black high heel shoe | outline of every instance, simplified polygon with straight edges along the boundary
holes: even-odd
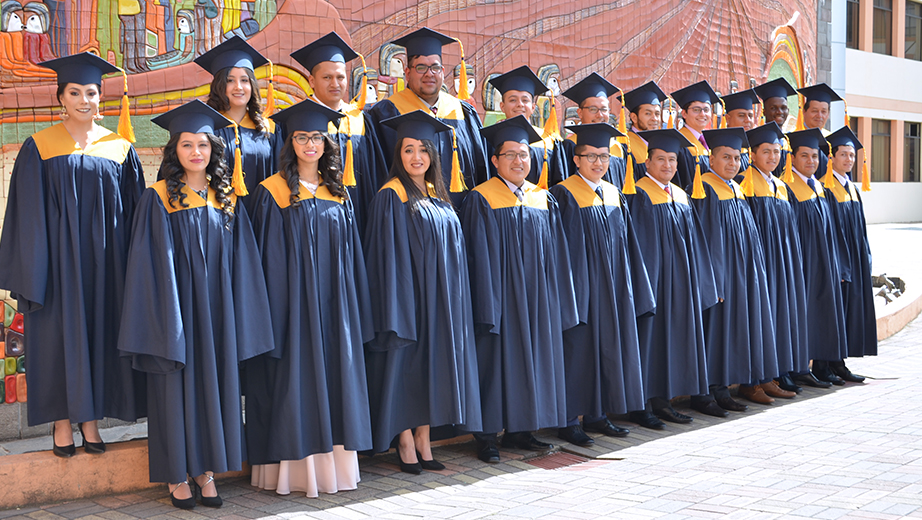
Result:
[[[201,487],[193,477],[192,481],[195,487],[193,491],[193,501],[197,495],[202,505],[206,507],[215,508],[220,508],[223,504],[223,499],[218,495],[211,497],[205,497],[202,491],[203,487],[214,481],[214,476],[205,474],[208,478],[204,484]],[[217,492],[216,485],[215,488]]]
[[[195,498],[195,493],[190,487],[191,497],[183,499],[179,499],[174,496],[175,491],[183,484],[189,486],[188,480],[175,485],[177,486],[170,492],[171,501],[173,506],[180,509],[189,510],[193,509],[196,503]]]
[[[54,423],[52,427],[53,455],[63,458],[69,458],[73,456],[76,452],[76,448],[75,444],[71,444],[66,446],[57,446],[54,440],[55,426]]]
[[[400,470],[405,473],[417,475],[421,474],[423,468],[420,462],[412,463],[405,463],[397,450],[398,457]],[[418,461],[420,460],[418,457]]]
[[[433,471],[437,471],[444,470],[445,466],[441,463],[435,460],[433,455],[433,459],[427,461],[423,459],[418,449],[416,452],[419,463],[422,469]]]
[[[90,454],[101,454],[105,453],[106,449],[106,445],[103,441],[97,442],[89,442],[86,437],[83,430],[83,423],[78,423],[78,428],[80,432],[83,439],[83,446],[86,452]]]

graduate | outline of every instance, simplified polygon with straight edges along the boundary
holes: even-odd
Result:
[[[752,164],[744,176],[738,176],[755,222],[765,258],[771,317],[771,322],[774,326],[778,367],[778,374],[765,374],[778,378],[759,385],[766,397],[758,397],[765,402],[769,398],[792,398],[803,389],[794,383],[790,373],[800,373],[809,370],[809,355],[807,349],[807,329],[804,273],[801,247],[794,211],[788,199],[788,191],[785,184],[771,173],[777,169],[786,142],[780,126],[774,120],[747,132],[751,152]],[[758,390],[752,389],[752,396],[759,394]]]
[[[775,122],[784,130],[789,116],[788,97],[798,94],[786,79],[780,77],[752,88],[762,101],[762,112],[766,122]],[[782,177],[790,148],[786,139],[782,139],[781,157],[777,167],[773,174],[777,179]]]
[[[502,95],[500,109],[508,120],[522,114],[530,122],[535,109],[534,99],[548,91],[548,87],[525,65],[514,70],[493,78],[489,81]],[[531,167],[527,180],[532,183],[546,188],[562,181],[569,172],[563,143],[559,134],[559,128],[549,127],[545,129],[533,128],[543,138],[537,143],[530,145]],[[490,164],[491,177],[496,175],[496,169]],[[487,152],[492,156],[492,147],[487,142]],[[556,118],[552,118],[550,123],[556,123]]]
[[[328,130],[344,115],[308,99],[271,116],[286,128],[288,134],[280,155],[280,172],[263,181],[254,192],[252,222],[268,290],[275,349],[246,362],[246,432],[248,461],[252,466],[251,484],[287,495],[294,489],[310,496],[356,488],[360,478],[356,451],[372,448],[363,344],[373,338],[369,298],[360,235],[343,178],[339,149]]]
[[[277,171],[279,150],[282,144],[282,130],[263,115],[264,108],[254,70],[269,61],[239,36],[234,36],[198,57],[193,61],[213,76],[207,104],[235,123],[234,125],[217,128],[215,133],[226,142],[225,157],[230,172],[235,172],[232,184],[236,194],[250,210],[252,201],[245,196],[253,192],[260,182]],[[236,162],[239,155],[241,162],[239,168]]]
[[[693,146],[680,151],[678,159],[678,169],[676,181],[683,189],[691,185],[698,170],[702,174],[709,172],[709,147],[702,133],[706,129],[710,128],[712,121],[713,105],[721,101],[707,81],[702,81],[671,93],[672,97],[681,109],[681,114],[684,125],[680,131]]]
[[[398,147],[393,158],[392,175],[372,201],[364,243],[375,335],[374,340],[366,345],[366,364],[375,452],[387,451],[396,437],[401,470],[415,475],[424,470],[441,470],[445,467],[432,456],[429,431],[441,426],[453,426],[465,431],[481,431],[481,416],[471,291],[464,235],[457,215],[444,184],[437,145],[438,133],[449,134],[452,128],[422,111],[415,111],[384,122],[395,134]]]
[[[364,112],[364,95],[360,94],[354,102],[348,98],[348,77],[345,65],[360,56],[349,46],[334,31],[297,50],[291,53],[291,57],[306,69],[308,82],[313,90],[312,99],[330,109],[342,112],[343,116],[337,126],[331,127],[330,135],[337,142],[344,171],[343,182],[348,191],[360,235],[364,232],[367,207],[385,179],[381,178],[387,171],[385,153],[390,154],[392,150],[383,150],[369,115]]]
[[[719,303],[704,312],[704,324],[709,390],[708,395],[692,395],[691,406],[702,413],[723,417],[730,411],[745,411],[747,406],[732,399],[727,385],[739,383],[757,385],[741,387],[741,395],[752,398],[745,388],[762,390],[758,383],[779,373],[775,343],[775,330],[772,324],[764,254],[758,236],[758,230],[741,188],[733,179],[738,175],[741,151],[750,145],[741,126],[723,129],[705,130],[703,134],[710,147],[710,171],[702,175],[703,197],[696,196],[697,185],[687,190],[699,217],[710,254]]]
[[[845,266],[851,281],[841,283],[844,305],[848,358],[877,355],[877,334],[873,292],[871,282],[871,254],[867,234],[863,205],[858,186],[849,178],[855,164],[855,153],[864,147],[850,128],[844,127],[827,136],[827,140],[831,148],[831,168],[832,180],[827,179],[829,170],[819,180],[823,184],[833,226],[838,229],[844,251]],[[818,371],[817,364],[828,364],[828,371],[848,382],[863,382],[865,378],[854,374],[845,366],[844,359],[815,360],[813,369]],[[862,179],[867,182],[869,190],[869,179]]]
[[[564,332],[564,359],[566,372],[567,426],[559,430],[559,436],[568,442],[585,447],[594,442],[585,432],[594,432],[621,438],[629,433],[627,429],[611,424],[606,413],[622,414],[644,407],[642,377],[636,317],[653,313],[655,304],[635,231],[619,190],[603,179],[606,173],[611,139],[622,134],[608,123],[580,125],[575,127],[580,143],[576,148],[574,158],[578,172],[550,190],[558,202],[568,243],[580,324]]]
[[[647,142],[639,136],[638,132],[663,129],[662,114],[663,104],[668,98],[655,82],[651,81],[621,96],[623,106],[628,110],[631,126],[628,132],[628,152],[633,165],[635,178],[642,178],[645,172],[645,159],[647,155]]]
[[[488,178],[489,174],[485,143],[480,133],[482,125],[474,106],[442,90],[446,70],[442,61],[442,46],[457,43],[455,39],[424,27],[393,41],[397,45],[405,47],[408,62],[404,71],[407,83],[405,89],[377,103],[371,109],[370,114],[387,161],[392,160],[397,142],[397,135],[394,129],[382,124],[384,120],[419,110],[431,113],[439,120],[452,128],[452,132],[438,132],[435,142],[441,162],[440,169],[450,190],[452,203],[455,207],[459,207],[467,191]],[[388,162],[388,168],[393,168],[393,162]]]
[[[791,174],[784,179],[797,221],[797,227],[802,248],[806,299],[807,341],[810,358],[814,360],[841,360],[847,357],[847,348],[844,305],[840,285],[845,279],[841,269],[842,260],[837,245],[837,230],[831,216],[823,187],[814,176],[819,163],[819,157],[827,153],[829,146],[819,129],[811,129],[787,134],[791,149]],[[794,383],[827,389],[834,384],[844,384],[843,380],[822,364],[813,372],[802,370],[794,377]]]
[[[609,123],[611,112],[609,98],[621,90],[597,73],[593,72],[561,94],[578,104],[577,113],[581,124],[588,124]],[[626,151],[618,139],[612,138],[610,146],[610,153],[609,170],[604,179],[620,188],[623,186],[626,172]],[[576,166],[573,162],[574,150],[578,142],[578,134],[573,134],[566,139],[565,146],[566,163],[571,175],[576,175]]]
[[[550,193],[525,180],[530,170],[529,145],[541,139],[522,115],[484,128],[483,133],[495,150],[491,160],[499,174],[473,190],[465,200],[460,212],[470,267],[474,313],[483,418],[483,434],[475,434],[478,446],[478,457],[485,462],[498,462],[497,434],[504,429],[503,447],[530,450],[546,450],[553,446],[535,438],[532,432],[545,427],[564,427],[567,423],[563,331],[577,325],[578,318],[566,239],[556,201]]]
[[[706,241],[700,221],[686,194],[671,180],[675,177],[679,152],[692,144],[680,133],[672,128],[638,133],[648,143],[645,175],[636,181],[636,193],[627,195],[629,209],[656,302],[655,315],[638,317],[638,332],[646,407],[632,410],[629,416],[632,421],[647,428],[662,429],[666,426],[660,419],[678,423],[690,423],[692,418],[673,409],[668,400],[676,396],[705,394],[709,391],[705,350],[703,312],[717,303],[718,298]]]
[[[796,91],[803,96],[804,102],[802,110],[803,129],[817,129],[821,131],[824,137],[830,135],[830,131],[825,128],[829,118],[831,102],[844,101],[836,92],[825,83],[801,88]],[[828,156],[820,153],[816,177],[823,176],[827,170]]]
[[[753,89],[749,89],[724,96],[721,98],[725,111],[724,118],[725,124],[721,125],[727,128],[741,128],[745,131],[751,130],[755,125],[755,113],[754,106],[761,102]],[[750,149],[747,147],[741,150],[741,157],[740,173],[745,172],[748,168],[750,164]]]
[[[132,372],[129,361],[121,359],[116,349],[124,289],[124,273],[130,237],[130,223],[145,186],[140,159],[129,141],[97,124],[103,75],[120,70],[92,53],[82,53],[41,63],[56,72],[62,121],[27,138],[18,153],[11,173],[0,251],[0,287],[9,290],[24,318],[24,333],[28,340],[29,369],[26,373],[29,400],[28,425],[33,426],[53,421],[53,454],[68,458],[76,452],[71,422],[79,423],[86,453],[102,454],[106,447],[98,433],[97,420],[108,417],[131,421],[144,416],[144,378]]]
[[[267,292],[258,250],[245,208],[230,189],[230,174],[226,166],[223,140],[214,134],[216,128],[230,123],[226,118],[197,99],[151,120],[171,133],[160,170],[164,177],[144,192],[136,210],[124,289],[133,296],[124,301],[118,347],[123,356],[130,356],[133,368],[147,374],[149,471],[151,482],[167,482],[173,506],[191,510],[198,499],[205,507],[220,507],[223,503],[214,484],[214,473],[241,470],[243,459],[243,430],[238,363],[274,349]]]

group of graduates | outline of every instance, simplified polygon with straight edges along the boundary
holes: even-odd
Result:
[[[17,297],[29,340],[30,424],[54,422],[54,454],[67,458],[77,452],[70,423],[78,422],[87,453],[105,452],[95,421],[104,417],[149,418],[150,481],[168,483],[172,503],[181,508],[222,505],[212,475],[251,464],[253,485],[283,493],[352,490],[360,480],[356,452],[378,453],[396,447],[403,472],[444,469],[432,455],[430,440],[473,432],[479,459],[499,462],[499,448],[548,449],[532,432],[551,427],[568,443],[592,445],[588,431],[621,438],[630,432],[608,420],[613,413],[650,429],[694,420],[669,404],[676,396],[690,396],[693,410],[719,418],[748,407],[731,397],[729,385],[739,384],[739,396],[763,404],[797,395],[803,385],[826,387],[864,380],[845,367],[845,358],[877,354],[868,244],[861,199],[851,175],[861,143],[847,126],[830,134],[823,129],[836,94],[824,84],[803,88],[802,130],[784,134],[788,97],[797,93],[783,78],[720,98],[705,81],[672,93],[685,126],[662,123],[666,95],[653,81],[625,93],[594,72],[562,94],[577,104],[580,123],[563,139],[554,117],[543,129],[531,125],[535,98],[549,90],[527,66],[493,78],[506,119],[484,129],[473,106],[443,90],[442,47],[456,40],[424,27],[393,42],[407,48],[406,88],[370,107],[346,97],[346,64],[359,56],[334,32],[291,54],[309,73],[312,97],[266,118],[254,71],[267,60],[237,36],[195,59],[214,76],[208,102],[192,101],[153,119],[170,134],[156,183],[145,189],[140,162],[129,141],[96,124],[102,75],[118,70],[89,53],[44,63],[57,72],[63,121],[26,139],[14,166],[0,251],[0,285]],[[616,94],[623,107],[613,127],[610,98]],[[758,106],[770,121],[756,127]]]

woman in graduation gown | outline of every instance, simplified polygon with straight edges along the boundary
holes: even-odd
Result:
[[[272,116],[285,125],[289,133],[281,152],[281,171],[262,182],[252,195],[254,211],[252,221],[269,292],[275,350],[246,362],[247,446],[248,460],[252,467],[252,485],[284,494],[297,490],[311,496],[355,488],[360,478],[356,451],[372,448],[363,344],[372,339],[371,313],[360,236],[349,196],[344,185],[338,146],[328,133],[328,125],[344,115],[308,99]]]
[[[24,316],[24,332],[29,344],[29,369],[26,374],[29,391],[28,424],[35,425],[53,421],[54,455],[69,457],[75,453],[71,422],[82,423],[83,444],[88,454],[106,451],[97,429],[97,420],[110,416],[130,421],[144,415],[143,377],[132,373],[129,361],[120,359],[116,348],[124,288],[124,275],[130,236],[129,224],[145,186],[140,161],[130,142],[98,125],[102,75],[120,70],[93,54],[84,53],[41,63],[57,72],[58,84],[57,98],[62,104],[62,122],[34,134],[24,142],[13,166],[0,251],[0,287],[10,290]]]
[[[213,480],[214,473],[241,470],[243,458],[243,432],[238,363],[273,349],[272,335],[264,331],[270,322],[268,298],[258,251],[247,214],[229,187],[222,139],[214,135],[214,127],[229,124],[224,117],[197,99],[152,120],[170,131],[171,138],[165,148],[161,170],[165,177],[145,191],[137,207],[126,275],[126,291],[134,296],[125,301],[118,350],[131,358],[134,369],[147,373],[148,389],[150,481],[168,483],[173,505],[185,509],[194,507],[197,494],[204,506],[219,507],[222,503]]]
[[[397,143],[390,180],[385,183],[370,205],[365,240],[365,253],[376,338],[365,347],[375,452],[386,451],[397,435],[401,469],[416,474],[423,469],[442,469],[442,465],[433,459],[430,447],[430,428],[450,424],[467,431],[481,431],[480,400],[470,290],[465,245],[460,223],[443,182],[440,158],[434,142],[436,132],[449,130],[448,126],[421,111],[416,111],[382,122],[396,131]]]

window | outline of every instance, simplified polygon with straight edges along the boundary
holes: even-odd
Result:
[[[892,0],[874,0],[873,15],[873,52],[890,55],[892,46]]]
[[[859,31],[859,0],[846,0],[846,44],[847,48],[858,49]]]
[[[904,163],[903,182],[920,182],[920,152],[922,152],[922,139],[920,139],[920,128],[922,124],[908,122],[905,123],[904,158]]]
[[[872,119],[871,129],[872,133],[870,173],[872,182],[890,182],[890,128],[891,124],[889,120]]]
[[[905,58],[922,61],[922,4],[914,1],[906,1],[906,8],[905,47]]]

